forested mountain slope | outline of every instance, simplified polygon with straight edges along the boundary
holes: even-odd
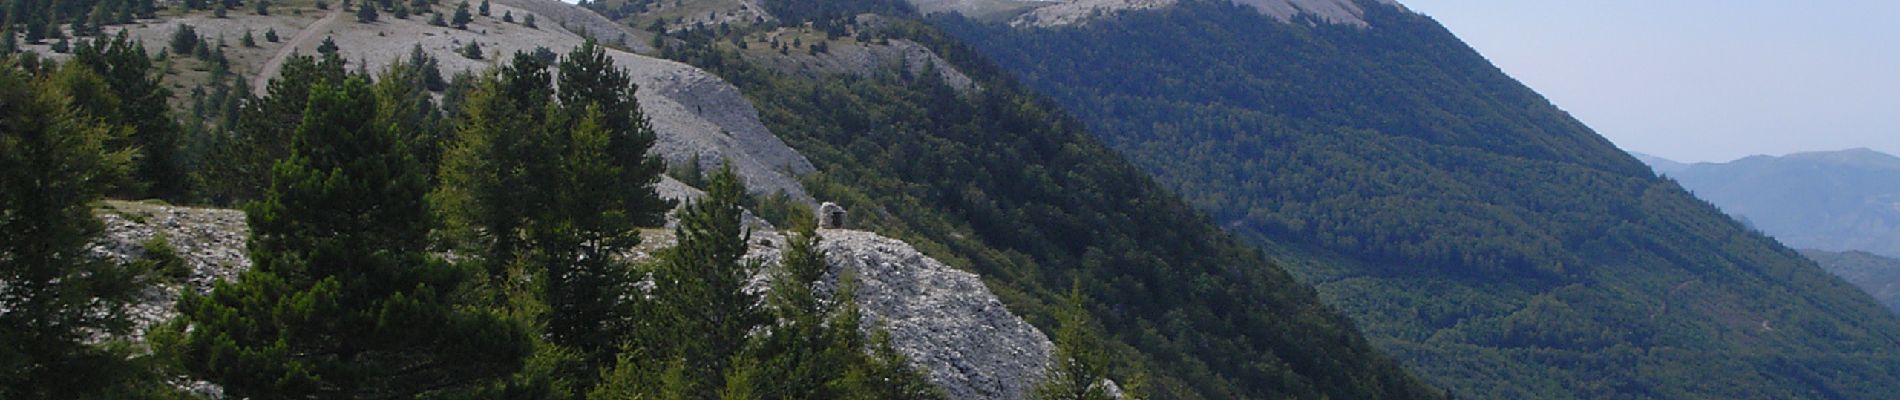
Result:
[[[1381,346],[1426,378],[1464,398],[1883,398],[1900,382],[1900,322],[1872,299],[1766,236],[1752,232],[1670,181],[1664,180],[1534,92],[1512,80],[1430,18],[1363,0],[1365,27],[1300,17],[1286,23],[1225,1],[1188,1],[1171,7],[1106,15],[1085,25],[1037,30],[943,15],[932,20],[1077,117],[1094,133],[1228,229],[1267,247],[1332,304],[1343,309]]]
[[[1364,340],[1352,323],[1262,254],[1234,239],[1093,138],[1055,106],[1017,87],[996,68],[932,28],[907,20],[909,13],[887,2],[825,3],[840,9],[812,9],[793,1],[767,1],[767,10],[820,10],[751,26],[730,25],[672,30],[657,42],[660,54],[714,71],[746,92],[768,127],[813,161],[819,172],[807,177],[806,188],[818,198],[838,201],[853,212],[853,223],[906,240],[939,259],[983,275],[1007,305],[1047,331],[1055,323],[1054,306],[1072,286],[1089,295],[1085,307],[1099,321],[1112,360],[1110,376],[1156,398],[1439,398],[1440,390],[1422,384]],[[797,67],[820,64],[839,49],[896,45],[913,42],[931,50],[948,64],[871,71],[828,71]],[[974,89],[951,86],[954,75],[968,76]],[[952,67],[961,74],[934,73]]]
[[[1836,252],[1808,249],[1801,253],[1814,260],[1825,269],[1860,287],[1894,311],[1900,312],[1900,260],[1861,251]]]
[[[1671,170],[1667,160],[1647,160],[1658,172],[1675,180],[1695,194],[1792,247],[1836,251],[1866,251],[1891,257],[1900,257],[1900,158],[1868,149],[1852,149],[1839,151],[1799,153],[1782,156],[1754,156],[1723,163],[1678,164]]]

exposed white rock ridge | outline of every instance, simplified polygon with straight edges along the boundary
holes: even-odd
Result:
[[[1056,27],[1086,24],[1090,21],[1124,11],[1164,8],[1177,4],[1182,0],[1063,0],[1041,1],[1006,0],[912,0],[922,10],[958,11],[971,10],[995,10],[1009,7],[1010,3],[1035,8],[1011,19],[1009,24],[1019,27]],[[1327,23],[1366,27],[1365,11],[1356,0],[1229,0],[1236,4],[1249,6],[1264,14],[1283,21],[1291,21],[1298,16],[1307,15]],[[1375,4],[1404,7],[1395,0],[1372,0]],[[983,11],[971,11],[964,14],[979,17]]]

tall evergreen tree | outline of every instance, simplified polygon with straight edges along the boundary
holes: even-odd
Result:
[[[1042,381],[1035,389],[1034,397],[1039,400],[1108,400],[1112,398],[1107,390],[1108,356],[1094,330],[1085,308],[1086,303],[1081,288],[1078,286],[1072,290],[1060,315],[1060,324],[1055,340],[1055,348],[1050,365]]]
[[[377,21],[379,15],[373,2],[365,1],[358,6],[357,17],[359,23],[371,23]]]
[[[464,1],[459,3],[453,13],[451,24],[457,29],[466,29],[468,23],[472,21],[472,17],[469,12],[468,2]]]
[[[652,126],[641,110],[636,97],[637,87],[625,71],[614,63],[602,47],[592,40],[588,40],[561,59],[559,66],[559,99],[570,114],[581,112],[591,106],[598,107],[604,119],[604,126],[609,129],[606,152],[619,175],[614,188],[613,203],[607,207],[625,212],[616,223],[643,226],[656,226],[664,222],[664,213],[673,207],[653,189],[666,169],[663,160],[648,153],[657,138]]]
[[[128,327],[123,308],[139,290],[138,271],[94,257],[87,246],[103,230],[88,204],[100,198],[113,178],[126,172],[133,150],[108,144],[124,136],[127,130],[84,112],[76,101],[109,102],[106,81],[85,69],[69,66],[49,72],[49,78],[36,82],[10,61],[0,61],[0,399],[60,399],[116,396],[110,393],[126,375],[125,357],[86,343],[92,334],[124,332]]]
[[[653,274],[655,283],[653,293],[659,320],[665,326],[660,334],[667,335],[649,353],[683,360],[690,376],[702,378],[693,391],[708,393],[725,386],[721,377],[746,341],[748,331],[768,321],[768,316],[758,307],[759,297],[745,291],[746,284],[761,267],[758,261],[744,258],[750,234],[743,226],[741,204],[746,189],[728,165],[708,178],[705,197],[681,210],[676,233],[678,245],[666,252]]]
[[[132,167],[136,185],[115,189],[113,194],[123,196],[144,196],[181,201],[189,190],[188,179],[179,156],[181,130],[168,113],[171,94],[161,81],[163,72],[154,66],[143,46],[129,38],[127,31],[123,30],[109,40],[92,41],[75,52],[75,62],[105,79],[114,96],[121,101],[116,110],[90,110],[96,115],[114,124],[128,126],[133,129],[129,139],[119,146],[137,148],[141,155]]]
[[[184,336],[175,350],[192,376],[220,384],[230,395],[253,398],[404,398],[445,396],[482,390],[519,369],[530,344],[520,324],[455,304],[467,273],[426,253],[426,240],[432,225],[424,198],[428,181],[398,133],[376,123],[378,101],[364,78],[351,77],[339,84],[318,83],[311,88],[306,111],[294,134],[291,156],[276,164],[265,200],[247,208],[252,229],[251,254],[255,267],[232,282],[218,284],[208,296],[188,295],[179,302],[180,318],[170,326]]]
[[[549,342],[577,351],[594,368],[612,364],[633,312],[625,292],[631,290],[633,272],[619,257],[639,243],[639,226],[658,226],[671,204],[659,198],[653,187],[663,167],[657,158],[645,156],[654,136],[632,98],[632,85],[613,64],[585,45],[562,63],[562,92],[556,94],[546,60],[520,54],[488,78],[465,101],[463,121],[445,155],[436,199],[448,213],[452,236],[486,265],[492,286],[503,287],[516,280],[538,282],[537,294],[549,310],[543,317]],[[581,376],[583,387],[594,377]]]
[[[509,267],[528,255],[529,245],[525,237],[529,213],[545,208],[538,198],[537,184],[527,172],[531,164],[554,159],[535,147],[552,100],[551,78],[546,64],[530,57],[516,56],[511,62],[489,73],[465,99],[459,99],[462,114],[452,142],[445,151],[440,172],[441,185],[432,198],[445,213],[449,235],[467,252],[477,255],[485,268],[491,286],[500,286],[507,278]]]

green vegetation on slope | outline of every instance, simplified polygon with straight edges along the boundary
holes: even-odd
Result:
[[[189,130],[220,149],[260,149],[254,158],[193,157],[182,164],[206,169],[190,173],[260,179],[267,188],[223,181],[229,200],[248,201],[252,268],[200,295],[187,288],[174,319],[148,330],[144,345],[126,342],[126,304],[182,266],[162,250],[139,262],[115,263],[87,250],[102,229],[88,206],[128,172],[141,148],[120,143],[137,125],[113,123],[122,101],[95,68],[156,81],[147,58],[115,46],[138,46],[120,39],[102,44],[101,54],[137,55],[61,65],[28,56],[0,56],[0,207],[0,338],[0,396],[9,399],[190,398],[176,382],[207,381],[233,396],[255,398],[503,398],[507,399],[744,398],[940,399],[941,394],[877,333],[862,333],[848,277],[829,300],[816,298],[824,258],[810,229],[797,233],[771,289],[762,294],[742,290],[761,265],[742,259],[748,238],[741,222],[744,187],[728,168],[706,179],[707,197],[682,213],[675,246],[649,264],[622,257],[670,206],[652,188],[665,166],[645,154],[655,139],[634,100],[635,86],[591,42],[557,61],[517,54],[507,68],[449,85],[444,111],[433,103],[426,55],[371,76],[346,71],[338,59],[296,58],[263,100],[228,91],[243,107],[200,109],[220,122]],[[500,252],[490,233],[517,240]],[[649,275],[661,278],[645,289],[637,283]]]
[[[1089,129],[1232,231],[1265,245],[1358,322],[1375,342],[1432,381],[1461,395],[1491,398],[1713,397],[1726,398],[1878,398],[1900,382],[1900,322],[1857,291],[1767,238],[1749,231],[1649,170],[1534,93],[1506,76],[1432,20],[1391,7],[1368,5],[1369,30],[1308,20],[1282,24],[1240,5],[1189,0],[1176,8],[1126,13],[1076,28],[1018,29],[947,16],[935,21],[1088,124]]]
[[[960,93],[929,74],[890,72],[872,76],[832,75],[814,76],[759,69],[710,30],[686,32],[664,40],[663,54],[710,69],[738,85],[755,102],[766,125],[820,167],[806,186],[818,198],[840,202],[853,211],[854,224],[907,240],[936,257],[983,275],[1013,309],[1050,333],[1063,290],[1077,284],[1092,296],[1085,309],[1106,328],[1105,343],[1117,357],[1113,377],[1124,380],[1143,371],[1151,373],[1159,398],[1435,398],[1439,396],[1368,345],[1351,323],[1262,255],[1240,244],[1081,130],[1081,125],[1032,95],[1020,91],[987,64],[925,26],[895,21],[880,34],[925,43],[977,79],[982,89]]]
[[[1862,289],[1894,311],[1900,312],[1900,260],[1860,251],[1834,252],[1819,250],[1801,250],[1802,254],[1815,261],[1823,268]]]

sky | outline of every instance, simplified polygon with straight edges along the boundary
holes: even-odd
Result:
[[[1685,162],[1728,161],[1745,156],[1864,147],[1900,155],[1900,0],[1399,0],[1410,9],[1433,17],[1501,68],[1623,148]]]

